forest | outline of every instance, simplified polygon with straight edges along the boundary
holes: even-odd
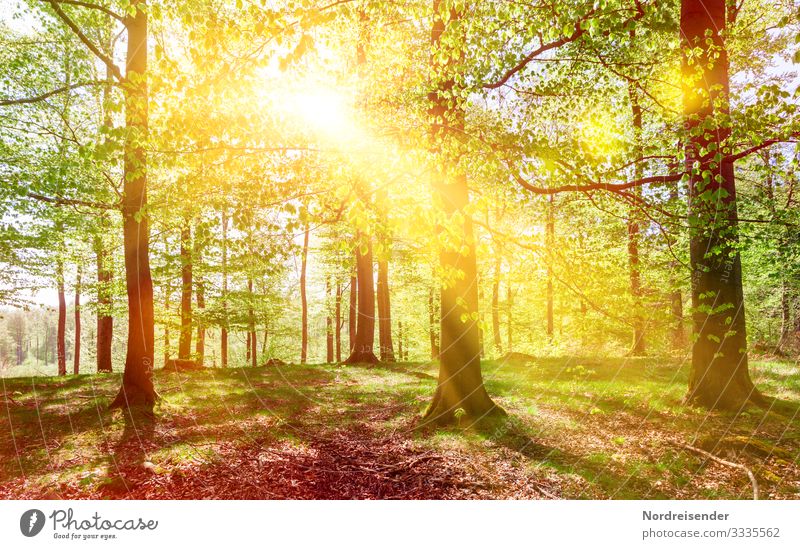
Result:
[[[800,128],[796,63],[800,63],[800,3],[786,0],[0,0],[0,495],[5,498],[312,499],[800,499]]]

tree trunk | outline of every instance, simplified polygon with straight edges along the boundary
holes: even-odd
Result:
[[[634,311],[632,324],[633,330],[631,347],[629,354],[635,356],[645,355],[646,349],[644,327],[644,321],[642,315],[642,307],[641,268],[639,254],[640,228],[638,204],[630,204],[627,222],[628,250],[628,261],[630,288]],[[637,91],[634,85],[630,83],[628,88],[631,107],[636,154],[638,157],[642,156],[641,134],[642,130],[642,110],[638,100]],[[634,179],[641,179],[643,175],[642,163],[636,163]],[[633,189],[634,196],[641,197],[642,191],[640,186]]]
[[[404,339],[403,326],[402,321],[398,321],[398,355],[401,361],[403,360],[404,346],[403,347]]]
[[[81,340],[81,328],[80,305],[81,279],[81,268],[78,264],[76,279],[74,305],[74,322],[75,326],[73,364],[73,372],[75,375],[79,374],[80,368]]]
[[[128,40],[126,69],[125,94],[127,135],[124,147],[124,166],[122,207],[126,282],[129,308],[128,343],[122,385],[110,408],[125,407],[140,407],[147,415],[151,415],[157,394],[153,385],[154,335],[153,288],[149,260],[149,220],[147,210],[146,152],[145,143],[148,131],[148,95],[146,82],[147,60],[147,18],[144,0],[133,0],[130,5],[134,14],[124,17]]]
[[[330,304],[331,288],[330,279],[326,279],[326,300],[327,302],[326,306],[327,310],[326,321],[326,363],[333,363],[334,359],[334,318],[330,311]]]
[[[63,263],[58,259],[56,272],[57,282],[58,308],[57,341],[56,340],[57,355],[57,360],[58,376],[66,376],[66,343],[65,339],[66,325],[66,307]]]
[[[95,239],[95,249],[97,265],[97,339],[96,348],[98,372],[112,372],[112,351],[113,331],[112,298],[113,292],[111,286],[113,272],[109,264],[110,258],[102,240],[102,236],[98,235]],[[101,219],[101,227],[104,226]]]
[[[206,328],[203,321],[202,314],[205,307],[205,282],[201,276],[196,275],[196,294],[197,314],[195,320],[197,325],[196,348],[195,346],[196,361],[198,365],[203,365],[204,361]],[[194,253],[193,262],[197,265],[201,265],[203,243],[199,237],[199,230],[195,231]]]
[[[554,301],[552,260],[553,256],[553,248],[555,244],[554,209],[554,196],[550,195],[548,199],[547,216],[545,231],[545,237],[547,252],[546,285],[546,333],[548,341],[552,343],[554,334]]]
[[[378,301],[379,333],[380,355],[380,360],[384,362],[395,362],[392,338],[390,296],[388,273],[389,265],[387,260],[383,259],[378,261],[377,297]]]
[[[430,288],[429,292],[428,303],[429,331],[429,335],[431,354],[431,359],[436,361],[439,357],[439,350],[437,329],[437,325],[435,301],[435,292],[433,288]]]
[[[342,293],[341,283],[337,279],[336,286],[335,309],[335,358],[337,363],[341,361],[341,335],[342,322],[341,315]]]
[[[509,353],[513,352],[513,296],[510,281],[509,279],[506,284],[507,308],[506,306],[507,316],[507,327],[508,351]]]
[[[459,60],[458,56],[440,49],[440,41],[448,22],[459,18],[459,13],[441,14],[439,0],[433,0],[433,21],[431,39],[434,52],[431,56],[432,73],[437,75],[430,95],[431,139],[434,153],[438,156],[438,165],[434,170],[433,187],[435,203],[444,211],[451,239],[456,238],[459,242],[444,244],[439,255],[443,274],[459,273],[464,275],[448,279],[441,289],[441,330],[440,365],[437,389],[422,421],[440,424],[455,423],[457,410],[463,410],[470,421],[479,421],[490,415],[505,415],[504,411],[495,404],[486,392],[481,375],[478,315],[477,262],[472,220],[467,210],[469,202],[469,191],[466,175],[453,166],[453,162],[446,157],[447,139],[453,132],[445,128],[455,127],[456,131],[463,128],[463,107],[456,98],[460,96],[453,80],[447,74]],[[444,52],[447,56],[443,62],[436,59]]]
[[[221,216],[222,228],[222,295],[221,295],[223,314],[223,323],[221,331],[220,346],[221,364],[222,368],[227,368],[228,364],[228,324],[227,305],[228,283],[228,271],[227,240],[228,218],[224,211]]]
[[[181,360],[189,360],[191,353],[192,325],[192,297],[193,275],[193,264],[191,238],[191,229],[188,220],[184,220],[180,236],[181,284],[181,326],[179,339],[178,358]]]
[[[301,364],[306,364],[308,352],[308,310],[306,290],[306,279],[307,261],[309,241],[309,229],[307,224],[306,226],[304,236],[301,262],[300,285],[301,309],[301,356],[300,360]]]
[[[500,282],[501,257],[498,249],[494,252],[496,253],[494,269],[494,276],[492,288],[491,314],[492,316],[492,328],[494,349],[496,356],[502,355],[502,341],[500,327],[499,300]]]
[[[366,247],[366,251],[362,253],[361,246],[357,246],[356,253],[358,300],[356,330],[353,349],[350,355],[345,362],[349,364],[360,363],[368,363],[373,364],[379,362],[373,351],[375,327],[375,289],[374,284],[372,244],[370,239]]]
[[[691,172],[689,183],[689,202],[690,218],[695,220],[690,235],[690,255],[692,272],[693,334],[692,364],[687,399],[708,408],[739,409],[749,401],[759,402],[763,400],[749,377],[741,259],[737,249],[737,210],[734,166],[732,161],[715,161],[716,152],[727,150],[730,128],[721,119],[727,119],[729,90],[728,59],[723,38],[726,25],[726,0],[682,0],[680,28],[683,52],[693,49],[700,53],[691,58],[684,53],[682,60],[683,103],[688,137],[686,144],[686,166]]]
[[[357,317],[357,302],[358,293],[357,278],[351,275],[350,284],[348,320],[349,349],[349,353],[353,352],[355,348],[356,325]]]
[[[170,321],[169,316],[171,292],[171,287],[168,283],[165,289],[164,309],[166,314],[164,325],[164,342],[163,355],[164,367],[166,367],[171,357],[170,354]]]
[[[253,279],[248,275],[248,289],[250,300],[250,305],[248,313],[249,322],[248,343],[248,358],[252,367],[257,367],[258,356],[257,347],[257,338],[255,328],[255,319],[253,307],[253,301],[254,297],[253,290]]]

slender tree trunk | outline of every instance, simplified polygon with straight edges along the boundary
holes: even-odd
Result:
[[[431,360],[438,360],[439,356],[439,347],[438,342],[436,310],[435,297],[435,292],[433,288],[430,288],[429,292],[428,303],[429,331],[429,335],[431,354]]]
[[[248,290],[251,304],[248,312],[249,324],[248,343],[248,357],[253,368],[257,367],[258,356],[257,347],[257,337],[255,329],[255,319],[253,307],[252,305],[254,297],[253,290],[253,279],[248,275]]]
[[[62,261],[58,259],[56,275],[57,281],[58,309],[57,340],[56,341],[58,376],[66,376],[66,344],[65,340],[66,324],[66,304],[64,282],[64,269]]]
[[[205,282],[201,276],[196,275],[196,294],[197,314],[195,318],[197,326],[196,346],[195,351],[197,365],[204,365],[206,327],[203,320],[203,311],[205,308]],[[197,265],[201,265],[202,255],[202,242],[199,237],[199,231],[195,230],[195,236],[194,253],[193,262]]]
[[[113,292],[111,287],[113,272],[109,265],[110,260],[109,255],[103,244],[102,238],[99,234],[95,239],[95,249],[97,264],[97,341],[96,345],[97,365],[97,372],[112,372],[112,351],[113,331],[112,298]],[[101,218],[101,228],[105,226]]]
[[[341,336],[342,320],[341,316],[342,292],[341,282],[337,279],[336,286],[335,309],[335,358],[337,363],[341,361]]]
[[[301,320],[302,327],[301,340],[301,356],[300,360],[301,364],[306,364],[308,352],[308,310],[306,290],[306,278],[307,262],[309,242],[309,227],[306,225],[304,236],[302,252],[300,280],[301,312],[302,319]]]
[[[448,23],[461,15],[454,11],[449,14],[440,13],[440,0],[433,0],[433,22],[431,38],[433,52],[431,56],[432,74],[438,74],[432,83],[434,88],[429,95],[431,121],[431,142],[439,161],[433,180],[434,202],[446,213],[450,238],[458,237],[459,242],[441,247],[440,263],[443,273],[462,273],[463,277],[455,277],[443,286],[441,292],[441,336],[439,377],[436,392],[423,420],[439,424],[447,424],[455,422],[457,409],[463,410],[472,421],[478,421],[490,415],[505,415],[504,411],[493,402],[486,391],[482,379],[480,359],[479,330],[477,323],[478,303],[476,250],[471,217],[466,210],[469,203],[469,191],[466,175],[457,169],[446,156],[446,144],[451,133],[446,128],[463,129],[464,107],[458,103],[459,90],[455,89],[455,81],[442,74],[453,70],[460,57],[440,48],[440,41]],[[445,60],[438,60],[444,52]]]
[[[366,247],[366,251],[362,253],[361,246],[357,246],[356,253],[358,300],[356,330],[353,350],[345,362],[349,364],[360,363],[368,363],[373,364],[379,362],[373,351],[374,344],[375,322],[375,294],[372,245],[371,238]]]
[[[377,296],[378,302],[379,332],[380,356],[380,360],[384,362],[395,362],[392,338],[390,296],[390,292],[388,275],[389,264],[387,259],[380,259],[378,263]]]
[[[398,355],[401,361],[403,360],[404,346],[403,347],[404,337],[403,326],[402,321],[398,321]]]
[[[222,212],[222,295],[221,295],[223,314],[223,323],[221,331],[220,344],[221,366],[226,369],[228,365],[228,324],[227,305],[228,283],[228,267],[227,240],[228,218],[225,212]]]
[[[334,318],[330,311],[331,284],[329,277],[326,281],[326,299],[327,303],[326,307],[328,311],[326,318],[326,362],[330,364],[334,362]]]
[[[687,342],[684,324],[683,299],[683,295],[679,286],[678,275],[681,268],[677,261],[670,261],[671,276],[671,282],[672,290],[669,295],[671,316],[673,324],[671,339],[671,345],[674,351],[684,351]],[[679,198],[679,189],[677,184],[670,188],[670,201],[676,203]]]
[[[726,0],[682,0],[680,28],[683,50],[695,49],[700,54],[689,57],[684,53],[682,60],[684,108],[689,135],[686,144],[686,164],[691,173],[689,181],[689,215],[698,220],[690,235],[690,255],[692,270],[693,333],[692,366],[689,383],[688,400],[709,408],[738,409],[749,401],[763,401],[749,377],[741,259],[737,249],[737,210],[734,166],[732,161],[715,161],[716,152],[726,150],[731,129],[720,119],[727,118],[729,94],[728,58],[723,38],[726,26]]]
[[[356,276],[351,276],[350,283],[349,303],[348,320],[349,350],[350,353],[354,352],[355,348],[356,325],[357,319],[358,288]]]
[[[122,387],[109,408],[126,407],[141,407],[147,415],[151,415],[157,394],[153,385],[154,335],[153,288],[149,260],[149,219],[147,211],[146,149],[145,144],[148,132],[148,95],[146,82],[147,66],[147,17],[144,0],[133,0],[131,4],[132,14],[125,17],[128,40],[126,80],[124,86],[126,109],[126,128],[128,133],[124,148],[124,168],[122,208],[126,280],[129,316],[128,329],[128,343]]]
[[[554,198],[551,194],[548,198],[547,215],[545,231],[545,238],[547,250],[546,289],[546,333],[548,341],[552,343],[554,334],[554,301],[552,260],[553,254],[553,248],[555,244]]]
[[[163,353],[164,367],[166,367],[170,359],[170,321],[169,317],[170,313],[171,297],[171,286],[168,284],[165,289],[164,311],[166,315],[164,325],[164,346]]]
[[[191,353],[192,325],[192,297],[193,275],[193,264],[191,238],[191,229],[188,220],[184,220],[183,226],[181,230],[180,239],[181,279],[182,284],[181,289],[181,325],[179,341],[178,358],[182,360],[189,360]]]
[[[507,315],[507,328],[508,350],[509,353],[513,352],[513,296],[510,281],[509,279],[506,284],[506,289],[507,305],[506,309]]]
[[[642,314],[641,266],[639,255],[640,231],[639,213],[637,204],[630,204],[627,222],[628,250],[628,260],[630,291],[634,304],[632,344],[629,353],[634,356],[641,356],[645,354],[646,350],[644,327],[644,320]],[[642,129],[642,111],[635,86],[631,83],[628,88],[631,107],[635,145],[638,157],[642,155],[641,133]],[[641,163],[636,163],[634,179],[639,179],[643,177],[643,171]],[[633,191],[635,196],[641,197],[641,187],[636,187]]]
[[[74,344],[73,367],[73,372],[75,375],[79,374],[80,368],[81,342],[81,327],[80,304],[81,280],[81,268],[78,264],[76,280],[74,304],[74,319],[75,327]]]
[[[500,327],[499,300],[500,282],[501,257],[498,248],[495,252],[494,276],[492,288],[492,297],[491,306],[492,324],[493,342],[495,354],[498,356],[502,355],[502,341]]]

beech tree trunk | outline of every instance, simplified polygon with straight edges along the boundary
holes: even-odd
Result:
[[[166,367],[168,362],[170,359],[170,321],[169,316],[171,296],[171,287],[168,283],[165,289],[164,309],[166,314],[164,325],[164,340],[163,355],[164,367]]]
[[[81,344],[81,328],[80,305],[81,279],[81,268],[79,264],[77,271],[75,288],[74,309],[74,322],[75,326],[73,364],[73,372],[75,375],[79,374],[80,366]]]
[[[204,362],[206,329],[203,321],[202,314],[205,307],[205,282],[201,276],[196,275],[196,301],[198,314],[194,316],[197,327],[196,345],[195,349],[196,359],[198,365],[203,365]],[[203,243],[199,237],[199,231],[196,230],[194,247],[193,262],[198,265],[201,265],[202,251]]]
[[[552,260],[555,241],[554,202],[555,197],[551,194],[548,198],[547,215],[545,231],[545,238],[547,250],[546,289],[546,334],[550,342],[553,342],[554,330],[554,301]]]
[[[57,282],[58,310],[57,338],[56,343],[58,376],[66,376],[66,344],[65,340],[66,324],[66,306],[64,278],[64,269],[62,261],[58,259],[56,272]]]
[[[356,250],[357,281],[358,295],[356,330],[352,352],[345,362],[349,364],[360,363],[377,363],[378,359],[374,353],[375,313],[375,295],[373,263],[372,244],[370,239],[366,250],[363,254],[359,245]]]
[[[628,250],[628,260],[630,291],[634,305],[632,343],[629,354],[635,356],[645,355],[646,349],[644,327],[644,320],[642,314],[642,304],[641,267],[639,255],[640,227],[638,207],[636,204],[630,204],[627,222]],[[635,144],[638,156],[642,156],[641,136],[642,128],[642,111],[635,86],[631,83],[628,88],[631,107]],[[634,179],[641,179],[643,175],[642,163],[636,163]],[[633,189],[634,196],[641,197],[642,191],[640,186]]]
[[[330,279],[326,279],[326,297],[328,312],[326,316],[326,362],[330,364],[334,362],[334,318],[329,309],[330,305],[331,288]]]
[[[337,280],[336,285],[335,310],[335,358],[337,363],[341,361],[341,336],[342,320],[341,315],[342,293],[341,282]]]
[[[689,182],[689,214],[697,221],[690,234],[690,256],[692,272],[693,334],[692,362],[687,399],[704,407],[737,410],[750,401],[761,403],[763,399],[754,386],[749,376],[741,260],[737,247],[738,236],[735,176],[733,162],[728,160],[716,161],[715,154],[728,148],[729,126],[721,121],[729,112],[729,91],[728,58],[723,38],[726,27],[726,0],[683,0],[681,6],[682,76],[684,113],[689,134],[686,144],[686,166],[691,172]],[[684,53],[691,48],[701,53],[691,58]]]
[[[349,349],[349,353],[353,352],[355,348],[356,324],[357,318],[358,289],[356,276],[351,276],[350,283],[349,303],[348,320]]]
[[[499,249],[494,252],[496,253],[494,269],[494,275],[492,287],[492,295],[491,308],[492,324],[493,342],[495,354],[499,357],[502,353],[502,341],[500,323],[499,301],[500,281],[501,255],[500,257]]]
[[[192,259],[191,230],[188,220],[184,220],[180,236],[181,284],[181,313],[178,358],[182,360],[189,360],[191,353],[192,325],[192,315],[193,257]]]
[[[429,331],[429,335],[431,354],[431,359],[436,361],[439,357],[439,350],[437,328],[438,325],[436,315],[435,291],[432,287],[429,291],[428,302]]]
[[[97,330],[96,338],[97,372],[112,372],[112,344],[113,338],[112,291],[111,285],[113,272],[109,265],[109,255],[103,244],[102,237],[98,235],[95,239],[95,250],[97,265]],[[101,221],[101,228],[105,225]]]
[[[309,229],[307,224],[306,226],[304,236],[302,252],[300,280],[301,312],[301,322],[302,326],[301,339],[301,356],[300,360],[301,364],[307,363],[308,345],[308,311],[306,289],[306,278],[307,262],[309,239]]]
[[[127,136],[124,147],[124,170],[122,208],[125,263],[129,315],[128,328],[128,342],[123,380],[120,391],[109,407],[141,407],[148,415],[152,415],[153,406],[157,397],[152,378],[154,355],[154,329],[153,288],[149,260],[149,218],[145,208],[147,204],[146,153],[145,142],[148,132],[148,96],[146,80],[147,66],[147,17],[144,0],[131,0],[132,14],[125,17],[128,38],[126,68],[126,80],[123,87],[125,95]]]
[[[449,22],[458,19],[460,14],[456,11],[446,14],[440,13],[440,0],[433,0],[432,50],[431,63],[434,75],[433,88],[429,95],[432,124],[430,131],[433,151],[438,157],[438,166],[434,169],[433,186],[435,204],[446,214],[450,236],[457,235],[460,242],[443,246],[440,252],[440,264],[444,273],[463,273],[463,277],[454,277],[441,287],[441,336],[439,377],[434,397],[422,421],[438,424],[455,423],[457,410],[462,410],[471,421],[476,422],[490,416],[506,414],[491,399],[485,389],[481,375],[479,329],[477,324],[478,302],[476,247],[473,232],[472,219],[466,210],[469,203],[469,191],[466,175],[455,168],[447,156],[447,142],[453,131],[445,128],[463,129],[463,106],[455,98],[459,97],[452,77],[448,74],[458,62],[458,57],[439,48],[440,42]],[[446,56],[442,62],[438,58],[443,52]]]
[[[253,289],[253,279],[248,275],[248,290],[251,304],[248,311],[249,326],[248,337],[248,351],[247,355],[252,367],[256,367],[258,359],[257,344],[257,337],[255,329],[255,317],[252,303],[254,298]]]
[[[222,295],[221,295],[223,314],[223,325],[221,330],[220,343],[221,366],[226,369],[228,365],[228,324],[227,305],[228,283],[228,271],[227,240],[228,218],[224,211],[221,216],[222,232]]]
[[[388,273],[389,265],[387,260],[383,259],[378,261],[377,297],[378,301],[379,332],[380,360],[384,362],[395,362],[392,338],[390,296]]]

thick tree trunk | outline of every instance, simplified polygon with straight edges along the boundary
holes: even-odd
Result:
[[[637,204],[630,204],[627,222],[628,250],[628,262],[630,289],[631,296],[633,300],[634,310],[632,324],[633,330],[631,347],[629,354],[635,356],[645,355],[646,349],[644,327],[644,320],[642,314],[642,304],[641,267],[639,255],[640,229],[639,213]],[[635,146],[637,152],[636,156],[642,156],[641,134],[642,130],[642,110],[638,100],[637,91],[632,82],[628,88],[631,107]],[[641,179],[643,175],[642,163],[636,163],[634,179]],[[633,191],[635,196],[641,197],[641,187],[635,187]]]
[[[66,325],[66,306],[64,276],[64,270],[62,261],[58,259],[56,272],[57,282],[58,310],[57,339],[56,342],[58,376],[66,376],[66,343],[65,339]]]
[[[80,368],[81,342],[81,326],[80,303],[81,281],[81,268],[79,264],[77,271],[74,302],[74,322],[75,326],[74,341],[73,368],[73,372],[75,375],[79,374]]]
[[[337,363],[341,361],[341,338],[342,320],[341,316],[342,294],[342,289],[340,281],[337,280],[336,285],[335,310],[335,359]]]
[[[377,297],[378,301],[379,333],[380,355],[380,360],[384,362],[395,362],[392,338],[390,296],[388,273],[389,265],[387,260],[383,259],[378,261]]]
[[[152,375],[154,356],[154,327],[153,290],[149,259],[149,220],[147,210],[146,150],[145,146],[148,130],[148,96],[146,80],[147,66],[147,18],[144,0],[132,0],[131,6],[134,13],[125,17],[128,42],[126,80],[124,84],[126,111],[126,128],[128,132],[124,148],[124,167],[122,207],[126,281],[129,307],[128,342],[122,387],[110,407],[140,407],[150,416],[157,396],[153,383]]]
[[[435,291],[431,287],[429,291],[428,302],[429,332],[429,336],[431,353],[431,359],[436,361],[439,357],[439,350],[437,328],[438,325],[436,315]]]
[[[351,276],[350,283],[349,303],[348,320],[349,349],[349,353],[353,352],[355,348],[356,327],[357,317],[358,289],[356,276]]]
[[[307,261],[309,241],[309,229],[307,224],[306,226],[304,236],[301,262],[300,285],[301,309],[301,352],[300,363],[304,365],[307,361],[308,349],[308,310],[306,290],[306,279]]]
[[[686,144],[686,164],[691,173],[689,184],[689,215],[697,221],[690,234],[690,255],[692,270],[693,333],[692,366],[689,383],[688,400],[709,408],[738,409],[750,401],[763,401],[749,377],[741,259],[737,249],[737,210],[734,166],[732,161],[715,162],[715,154],[728,148],[729,127],[722,119],[727,118],[729,94],[728,59],[723,38],[726,25],[726,0],[682,0],[680,25],[682,48],[686,51],[692,48],[701,53],[690,58],[685,53],[682,59],[684,110],[689,135]]]
[[[181,303],[180,330],[178,356],[179,360],[189,360],[191,353],[192,325],[192,298],[193,276],[193,264],[191,238],[191,230],[188,220],[184,220],[180,236],[181,284]]]
[[[377,363],[378,359],[374,353],[375,313],[375,296],[372,245],[371,240],[367,244],[366,252],[362,253],[360,245],[356,250],[358,300],[356,330],[353,349],[349,357],[344,362],[349,364],[360,363]]]
[[[502,354],[502,340],[500,328],[499,294],[500,288],[500,277],[501,257],[498,249],[496,252],[492,290],[491,312],[492,320],[492,327],[494,350],[496,355],[499,356]]]
[[[223,323],[221,331],[220,344],[221,366],[226,369],[228,365],[228,317],[227,313],[228,281],[228,267],[227,240],[228,218],[224,211],[221,216],[222,232],[222,295],[221,295],[223,314]]]
[[[109,265],[110,260],[109,255],[103,244],[102,237],[98,235],[95,239],[95,249],[97,265],[97,341],[96,345],[97,365],[97,372],[112,372],[112,352],[113,330],[112,301],[112,290],[111,285],[113,272]]]
[[[470,421],[476,422],[493,415],[505,415],[504,411],[493,402],[486,391],[482,379],[480,359],[479,328],[477,324],[478,300],[476,248],[471,217],[466,210],[469,203],[469,190],[465,174],[454,167],[445,152],[450,134],[445,128],[454,127],[458,129],[463,127],[463,107],[456,103],[455,82],[442,74],[438,74],[430,94],[431,134],[432,146],[439,159],[438,167],[435,171],[433,185],[435,203],[445,212],[451,240],[455,236],[459,241],[442,247],[440,254],[440,266],[445,274],[457,273],[461,274],[448,279],[441,289],[441,331],[440,366],[437,389],[422,421],[448,425],[456,420],[456,411],[463,410]],[[441,14],[439,0],[433,0],[433,22],[431,40],[434,52],[430,58],[434,73],[446,73],[459,61],[451,52],[443,62],[436,59],[446,50],[440,49],[440,42],[448,22],[459,17],[459,13]]]

